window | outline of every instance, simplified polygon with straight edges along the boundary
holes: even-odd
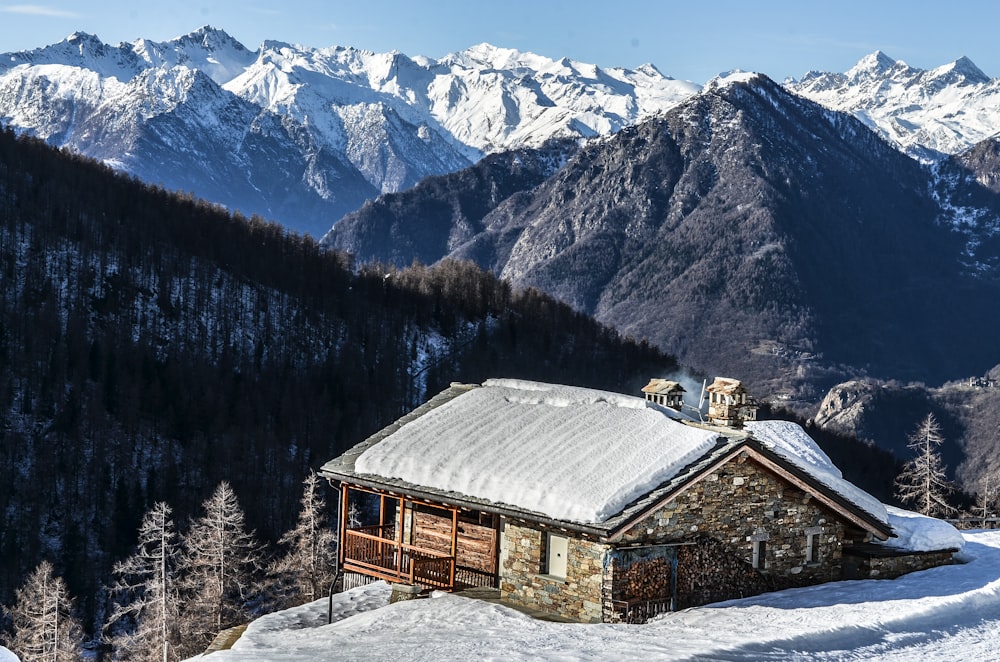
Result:
[[[819,536],[822,532],[822,527],[810,527],[805,530],[806,536],[805,559],[806,564],[818,563],[819,558],[818,549]]]
[[[752,556],[751,560],[753,568],[760,570],[766,569],[767,565],[766,557],[767,543],[769,535],[766,531],[759,529],[749,538],[752,544]]]
[[[567,537],[550,533],[546,534],[545,557],[545,563],[544,574],[565,579],[567,570],[568,542]]]
[[[753,542],[752,561],[752,566],[756,569],[762,570],[766,568],[766,546],[767,544],[765,540],[757,540]]]

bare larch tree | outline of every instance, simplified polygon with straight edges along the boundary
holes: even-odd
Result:
[[[937,516],[947,514],[955,510],[948,502],[948,497],[952,490],[941,456],[937,449],[944,441],[940,426],[933,414],[929,413],[921,422],[910,436],[908,446],[916,455],[905,463],[895,482],[895,495],[904,503],[915,507],[919,513],[930,516]]]

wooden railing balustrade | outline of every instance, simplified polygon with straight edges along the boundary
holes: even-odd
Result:
[[[390,581],[416,583],[430,587],[451,590],[455,587],[455,557],[429,549],[398,542],[381,536],[387,527],[374,526],[345,530],[344,551],[344,570],[358,570]],[[376,533],[366,532],[376,529]]]
[[[660,614],[666,613],[674,610],[674,600],[668,596],[650,600],[641,599],[635,600],[612,600],[612,609],[618,622],[637,624],[646,623],[650,619]]]

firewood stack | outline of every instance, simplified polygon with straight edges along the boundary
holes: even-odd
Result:
[[[664,558],[651,558],[634,563],[624,570],[624,599],[629,601],[636,600],[655,600],[663,598],[669,598],[671,594],[671,562]]]
[[[773,589],[770,579],[755,569],[747,560],[735,557],[718,541],[706,537],[698,540],[696,544],[678,547],[678,570],[677,575],[678,609],[724,600],[756,595]]]

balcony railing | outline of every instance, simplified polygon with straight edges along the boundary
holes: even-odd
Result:
[[[613,622],[619,622],[635,624],[647,623],[652,617],[675,610],[675,604],[673,598],[667,596],[660,598],[648,600],[644,599],[628,600],[612,600]]]
[[[389,581],[419,584],[430,588],[453,589],[455,585],[455,557],[430,549],[398,542],[393,538],[385,537],[389,532],[394,533],[394,528],[374,526],[346,530],[344,544],[344,569],[378,577]]]

